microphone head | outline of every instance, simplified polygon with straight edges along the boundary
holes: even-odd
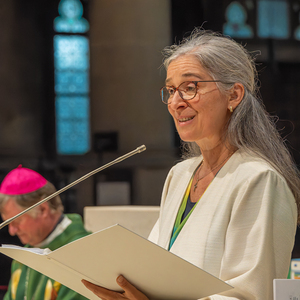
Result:
[[[144,145],[142,145],[137,148],[138,152],[139,153],[140,153],[146,150],[146,146]]]

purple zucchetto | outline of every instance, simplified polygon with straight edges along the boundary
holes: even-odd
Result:
[[[41,188],[46,185],[47,181],[45,178],[38,173],[32,170],[27,168],[23,168],[21,164],[19,166],[8,173],[2,182],[0,188],[0,193],[8,195],[18,195],[30,193],[35,191]]]

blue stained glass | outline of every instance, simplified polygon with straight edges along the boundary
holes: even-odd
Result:
[[[297,40],[300,40],[300,24],[296,29],[294,34],[294,38]]]
[[[57,141],[57,148],[59,153],[65,155],[69,154],[73,154],[80,155],[86,153],[89,149],[89,147],[87,147],[88,144],[86,140],[86,134],[81,135],[83,136],[68,134],[64,134],[61,132],[59,132],[59,139]],[[59,127],[58,130],[59,131]]]
[[[89,41],[87,37],[79,35],[55,35],[53,40],[54,48],[55,83],[56,103],[56,132],[57,150],[59,154],[68,155],[73,154],[80,155],[89,151],[90,147],[90,139],[89,135],[90,131],[89,116]],[[54,28],[56,32],[71,33],[83,33],[88,31],[89,27],[88,21],[82,18],[83,12],[83,8],[80,0],[61,0],[58,8],[60,16],[54,19]]]
[[[87,72],[65,71],[55,71],[55,93],[59,93],[80,94],[89,92],[89,79],[88,74]]]
[[[82,18],[83,12],[83,8],[81,2],[78,0],[61,0],[58,9],[60,16],[54,19],[54,29],[56,32],[75,33],[86,33],[89,29],[89,25],[88,21]]]
[[[81,136],[85,135],[86,131],[89,129],[87,125],[87,122],[78,122],[74,124],[74,127],[77,133],[78,132]]]
[[[56,115],[58,119],[88,119],[89,113],[89,101],[87,97],[79,97],[63,96],[59,96],[61,97],[56,97]]]
[[[296,40],[300,40],[300,25],[298,25],[295,30],[294,33],[294,37]],[[299,22],[300,20],[300,12],[299,14]]]
[[[75,70],[79,70],[83,71],[89,69],[89,43],[87,38],[83,36],[69,36],[56,35],[54,38],[54,63],[55,69],[60,70],[68,70],[70,69]]]
[[[227,23],[224,24],[223,29],[223,33],[232,37],[237,38],[252,38],[253,36],[253,32],[252,28],[248,25],[246,23],[247,17],[247,13],[243,6],[239,3],[236,1],[232,1],[234,2],[230,3],[225,12]]]
[[[65,108],[64,103],[60,103],[58,100],[57,103],[56,109],[59,110],[59,108],[64,108],[57,117],[56,127],[57,137],[57,149],[60,154],[84,154],[89,150],[90,146],[90,142],[88,133],[89,131],[89,121],[87,117],[79,114],[77,108],[74,110],[76,103],[74,102],[70,107]],[[85,110],[87,109],[87,105],[82,105]]]
[[[288,3],[284,0],[258,0],[258,36],[262,38],[269,38],[286,39],[290,36],[289,21],[289,8]]]
[[[57,125],[57,130],[59,134],[57,135],[61,138],[63,136],[71,136],[72,134],[72,126],[71,122],[58,122]]]
[[[56,118],[57,140],[57,149],[60,154],[83,154],[88,151],[90,146],[89,134],[89,101],[88,97],[80,97],[62,96],[56,98]]]

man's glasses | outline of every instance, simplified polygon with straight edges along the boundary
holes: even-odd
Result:
[[[198,91],[197,86],[199,82],[221,82],[218,80],[210,80],[206,81],[190,81],[182,82],[177,88],[173,86],[165,86],[160,89],[161,98],[163,103],[168,104],[170,104],[174,95],[176,95],[175,94],[177,90],[179,94],[182,99],[186,101],[191,100],[196,96],[197,92]]]

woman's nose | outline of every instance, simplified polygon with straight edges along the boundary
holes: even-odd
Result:
[[[174,93],[174,94],[171,100],[170,101],[170,105],[169,103],[170,108],[175,110],[181,107],[185,107],[187,106],[187,102],[181,98],[181,97],[178,90]]]

